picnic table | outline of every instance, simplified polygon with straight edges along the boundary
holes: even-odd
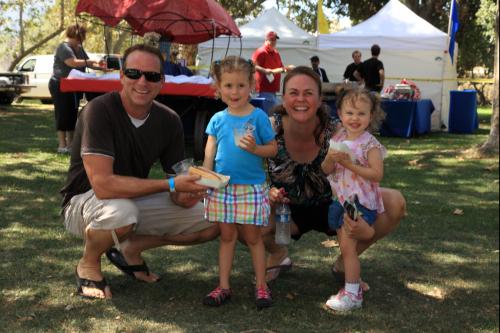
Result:
[[[60,88],[62,92],[88,92],[105,93],[111,91],[119,91],[121,88],[121,84],[119,80],[107,80],[83,78],[62,78]],[[165,82],[162,87],[159,95],[167,95],[190,96],[214,98],[215,96],[215,88],[210,84],[182,83],[175,83]]]
[[[195,159],[199,160],[203,159],[206,140],[205,130],[209,120],[214,113],[225,108],[225,104],[215,98],[215,90],[212,84],[182,83],[177,83],[165,82],[163,85],[157,100],[175,110],[182,119],[186,138],[193,141],[193,154]],[[119,80],[96,79],[84,78],[62,78],[60,87],[62,92],[82,92],[96,94],[100,94],[112,91],[118,91],[122,88]]]

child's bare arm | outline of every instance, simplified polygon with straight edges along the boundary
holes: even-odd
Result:
[[[263,145],[257,145],[254,154],[264,158],[270,158],[275,157],[278,151],[278,146],[276,140],[273,140]]]
[[[216,137],[209,135],[207,141],[205,148],[205,156],[203,164],[204,167],[208,169],[213,170],[215,156],[217,149]]]

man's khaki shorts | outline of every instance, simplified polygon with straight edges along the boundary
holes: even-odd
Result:
[[[65,227],[72,234],[82,237],[87,226],[93,229],[112,230],[129,225],[135,224],[135,233],[147,235],[171,235],[188,234],[200,231],[214,226],[205,221],[203,204],[201,202],[189,209],[181,207],[172,202],[167,191],[133,199],[117,199],[101,200],[96,197],[92,189],[82,194],[74,196],[64,210],[63,215]]]

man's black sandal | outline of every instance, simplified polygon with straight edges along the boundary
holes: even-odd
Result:
[[[111,248],[110,250],[106,251],[106,256],[112,264],[125,274],[130,276],[134,279],[138,280],[134,273],[137,272],[143,272],[149,275],[150,273],[149,269],[145,261],[139,265],[129,265],[126,261],[122,254],[119,250],[115,248]],[[156,280],[157,281],[160,279]]]
[[[99,297],[87,295],[83,293],[83,287],[98,289],[102,291],[105,296],[105,289],[108,285],[104,277],[101,281],[96,281],[88,279],[82,278],[78,275],[77,269],[75,267],[75,275],[77,286],[77,294],[82,297],[90,299],[102,299]]]

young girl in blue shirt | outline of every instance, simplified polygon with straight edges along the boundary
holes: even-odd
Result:
[[[206,216],[209,222],[218,223],[220,228],[219,271],[219,286],[204,298],[203,303],[209,306],[220,306],[231,298],[230,277],[236,243],[239,234],[250,250],[256,278],[255,298],[257,307],[262,308],[272,306],[272,296],[265,279],[265,251],[260,229],[269,224],[270,206],[263,158],[272,157],[277,153],[277,145],[274,132],[266,113],[250,104],[250,94],[255,84],[254,78],[255,68],[251,62],[235,56],[229,56],[221,61],[213,62],[212,73],[218,93],[223,102],[227,103],[227,108],[215,114],[211,119],[206,130],[208,137],[205,152],[204,167],[231,177],[227,187],[210,191],[206,204]]]

